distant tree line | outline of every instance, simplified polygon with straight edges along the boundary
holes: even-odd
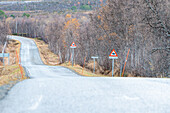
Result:
[[[101,6],[103,7],[88,15],[81,13],[61,15],[44,15],[28,18],[24,18],[12,19],[8,22],[12,33],[16,33],[16,20],[17,22],[17,33],[26,33],[26,36],[34,38],[38,37],[42,39],[49,44],[49,48],[56,54],[60,57],[60,63],[68,62],[70,59],[71,51],[69,45],[74,41],[77,45],[75,52],[75,62],[83,67],[84,58],[87,64],[91,60],[91,56],[99,56],[98,65],[98,70],[103,74],[109,74],[111,71],[111,62],[108,57],[112,49],[115,49],[118,54],[119,58],[116,62],[115,69],[115,74],[119,75],[124,65],[127,53],[130,48],[130,51],[126,67],[125,76],[139,76],[154,77],[163,76],[167,77],[170,73],[170,21],[169,23],[170,17],[169,13],[170,9],[168,6],[168,0],[135,0],[108,0],[107,5]]]

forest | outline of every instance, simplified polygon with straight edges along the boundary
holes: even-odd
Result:
[[[67,62],[69,62],[71,53],[70,45],[74,41],[77,46],[74,57],[76,64],[83,66],[84,60],[85,58],[86,66],[91,59],[92,61],[91,56],[98,56],[97,65],[98,69],[101,74],[108,75],[111,71],[111,60],[109,59],[109,55],[113,48],[115,49],[118,55],[119,59],[115,61],[115,75],[119,76],[121,71],[124,66],[127,54],[129,50],[128,58],[126,66],[125,76],[156,77],[166,77],[170,76],[170,4],[168,0],[112,0],[108,0],[105,5],[100,4],[101,8],[95,9],[93,11],[75,12],[74,13],[66,12],[62,14],[50,13],[46,15],[36,15],[28,17],[24,17],[22,16],[14,18],[12,17],[5,18],[1,18],[0,27],[0,40],[1,50],[6,38],[6,34],[15,34],[33,38],[37,38],[45,41],[49,46],[50,50],[59,56],[61,64]]]

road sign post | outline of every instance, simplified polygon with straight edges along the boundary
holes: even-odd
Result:
[[[72,48],[72,67],[74,64],[74,48]]]
[[[92,58],[94,62],[94,66],[93,73],[95,73],[95,59],[98,59],[98,57],[93,56],[90,58]]]
[[[114,74],[114,59],[112,59],[112,78]]]
[[[112,78],[114,75],[114,60],[119,58],[118,57],[118,56],[115,50],[113,49],[109,56],[109,59],[112,59]]]
[[[74,64],[74,49],[76,48],[76,44],[73,42],[70,47],[72,50],[72,67]]]
[[[3,59],[3,67],[5,65],[4,60],[4,54],[7,43],[7,41],[6,41],[3,48],[2,53],[3,57],[2,55]]]
[[[7,57],[8,57],[8,66],[10,63],[10,54],[8,53],[0,53],[0,57],[3,57],[3,65],[5,65],[4,58]]]

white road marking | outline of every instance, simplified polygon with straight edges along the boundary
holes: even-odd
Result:
[[[36,103],[29,108],[30,110],[34,110],[37,109],[37,108],[39,105],[41,101],[43,96],[41,95]]]
[[[126,96],[123,96],[124,99],[129,100],[139,100],[139,98],[137,97],[131,97],[124,95]]]

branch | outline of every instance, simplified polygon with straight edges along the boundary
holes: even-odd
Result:
[[[166,50],[170,49],[170,47],[164,47],[166,48],[161,47],[159,48],[154,48],[152,49],[152,53],[153,53],[159,50]]]

